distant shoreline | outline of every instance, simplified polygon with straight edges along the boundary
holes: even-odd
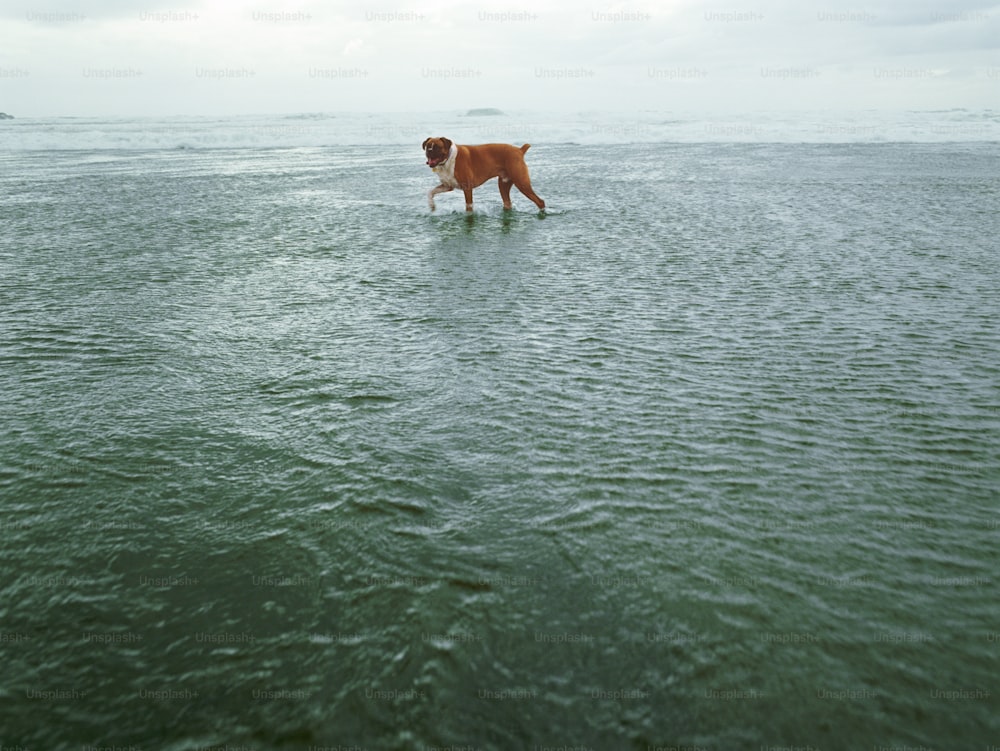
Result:
[[[651,111],[642,113],[582,112],[571,113],[505,109],[500,116],[469,116],[470,109],[419,113],[305,113],[285,115],[207,116],[180,115],[127,117],[122,115],[41,117],[32,112],[20,118],[18,125],[0,123],[0,146],[5,152],[33,150],[227,148],[330,148],[347,145],[399,145],[411,148],[430,132],[441,132],[460,143],[511,142],[540,144],[612,145],[670,143],[828,144],[973,143],[1000,145],[1000,117],[991,111],[903,112],[858,111],[833,113],[757,112],[726,114]]]

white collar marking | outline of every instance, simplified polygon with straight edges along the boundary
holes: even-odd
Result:
[[[458,151],[458,144],[452,143],[449,152],[448,158],[442,163],[431,168],[438,176],[443,184],[451,186],[453,188],[459,187],[454,176],[455,162]]]

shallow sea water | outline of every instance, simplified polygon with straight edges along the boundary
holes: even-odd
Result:
[[[426,209],[431,180],[418,147],[11,152],[0,155],[0,527],[1,742],[33,749],[115,745],[181,751],[227,746],[250,748],[488,749],[814,746],[826,750],[902,745],[971,750],[998,744],[1000,349],[997,315],[1000,157],[997,144],[721,144],[537,145],[527,154],[535,188],[550,207],[543,215],[514,191],[515,211],[504,214],[495,185],[480,187],[471,217],[453,192]]]

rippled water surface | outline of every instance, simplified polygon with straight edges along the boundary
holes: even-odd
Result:
[[[143,749],[364,747],[374,749],[589,747],[594,749],[920,746],[971,750],[1000,744],[1000,532],[1000,335],[998,331],[1000,150],[996,145],[535,145],[527,157],[545,214],[514,192],[515,211],[504,215],[495,185],[479,188],[471,217],[451,193],[429,214],[424,195],[433,184],[417,146],[137,152],[29,152],[0,154],[0,532],[0,742],[37,750],[132,744]]]

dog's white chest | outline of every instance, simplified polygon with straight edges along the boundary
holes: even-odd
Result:
[[[456,144],[452,144],[450,149],[448,158],[441,164],[432,168],[432,171],[437,174],[442,184],[446,185],[452,188],[459,188],[459,185],[454,175],[456,158],[458,152],[458,148]]]

